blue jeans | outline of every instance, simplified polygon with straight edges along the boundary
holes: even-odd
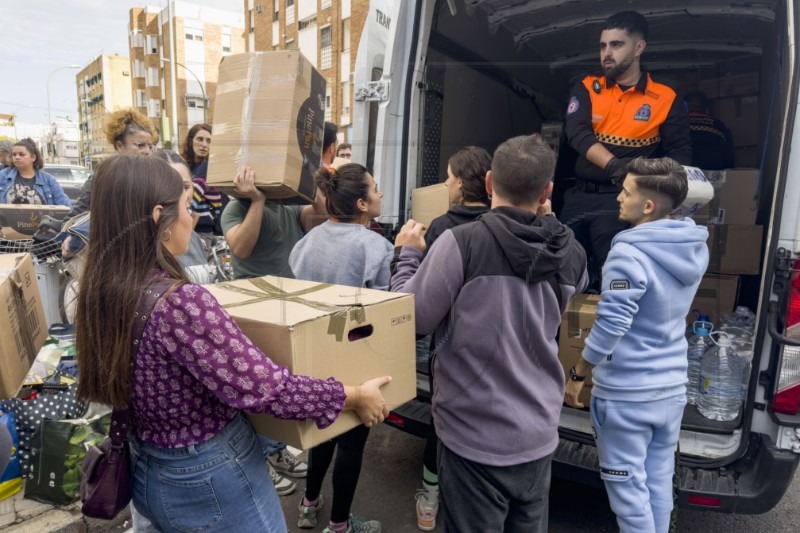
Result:
[[[133,481],[132,486],[133,502],[137,511],[159,530],[167,532],[178,531],[230,532],[240,530],[246,525],[246,530],[285,533],[287,529],[279,501],[267,469],[261,444],[250,425],[243,416],[238,415],[214,437],[201,444],[176,449],[160,448],[132,440],[131,447]]]
[[[675,460],[674,455],[679,438],[680,426],[686,401],[685,394],[646,402],[627,402],[601,399],[593,396],[591,400],[591,415],[595,430],[601,473],[608,494],[610,505],[617,517],[618,524],[622,533],[666,533],[669,528],[669,520],[673,505],[672,486]]]

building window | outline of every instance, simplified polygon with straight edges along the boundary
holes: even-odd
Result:
[[[134,103],[136,107],[145,107],[146,105],[146,94],[144,90],[136,90],[135,93],[135,101]]]
[[[325,121],[331,122],[332,114],[332,101],[330,85],[326,90],[325,105]]]
[[[141,60],[134,60],[134,77],[139,78],[145,78],[145,71],[144,62]]]
[[[342,98],[341,101],[341,111],[340,124],[346,125],[351,123],[350,116],[350,97],[351,87],[349,82],[346,82],[341,85]]]
[[[320,9],[326,9],[330,8],[332,3],[331,0],[321,0]]]
[[[320,68],[324,70],[332,67],[332,38],[331,25],[320,29]]]
[[[194,41],[203,42],[203,29],[187,28],[185,30],[185,36],[186,40],[190,41]]]
[[[222,34],[221,37],[222,49],[223,53],[230,53],[231,51],[231,35],[229,34]]]
[[[350,49],[350,43],[351,39],[350,32],[350,19],[342,20],[342,41],[341,48],[342,52],[348,52]]]
[[[303,30],[315,25],[317,20],[316,16],[314,16],[300,21],[298,26],[299,30]]]
[[[137,29],[131,32],[131,39],[132,47],[137,48],[142,48],[144,45],[143,35],[141,30]]]
[[[145,52],[147,54],[157,54],[158,52],[157,35],[147,35],[146,40],[147,44]]]
[[[157,67],[148,67],[146,74],[146,86],[151,87],[155,87],[159,86],[159,75]]]
[[[295,21],[295,9],[293,0],[286,0],[286,6],[285,21],[286,25],[293,24]]]
[[[161,104],[160,100],[156,99],[148,99],[148,117],[156,118],[161,116]]]
[[[279,11],[276,10],[274,13],[273,20],[273,22],[279,22]]]
[[[254,31],[254,12],[251,8],[251,10],[249,10],[249,33],[253,33]]]

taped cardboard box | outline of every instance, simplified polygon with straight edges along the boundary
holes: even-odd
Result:
[[[32,259],[29,254],[0,254],[0,340],[0,398],[14,397],[23,382],[47,336],[47,324]]]
[[[737,168],[722,170],[708,170],[704,172],[708,180],[714,188],[714,196],[709,205],[708,220],[696,220],[713,224],[728,224],[755,225],[758,208],[758,193],[760,173],[758,169]]]
[[[71,209],[65,206],[53,205],[4,204],[0,204],[0,238],[11,240],[31,239],[37,231],[43,216],[47,215],[60,220],[64,218]]]
[[[411,295],[268,276],[207,286],[248,337],[274,361],[288,367],[293,373],[325,379],[333,377],[347,385],[357,385],[368,379],[391,374],[393,381],[381,389],[390,410],[416,397],[416,371],[414,301]],[[337,436],[360,424],[358,417],[351,411],[345,411],[330,427],[320,430],[313,421],[294,421],[280,420],[267,415],[247,415],[256,431],[301,449],[307,449]]]
[[[762,254],[761,247],[763,235],[763,226],[753,225],[716,224],[708,226],[709,265],[707,271],[712,273],[744,275],[753,274],[759,274],[761,256]]]
[[[207,184],[229,193],[233,192],[233,180],[239,170],[247,165],[254,169],[256,185],[270,200],[288,203],[305,203],[314,201],[316,189],[313,179],[321,160],[324,120],[325,79],[298,50],[244,53],[225,56],[220,65],[214,112],[214,146],[210,153]]]
[[[567,309],[562,318],[559,336],[559,358],[565,373],[565,381],[569,376],[569,369],[576,364],[584,349],[586,340],[596,319],[597,309],[600,299],[600,295],[581,294],[576,296],[571,300]],[[591,375],[587,375],[583,389],[578,399],[588,408],[591,396],[592,382]]]
[[[444,183],[413,189],[411,199],[412,219],[427,226],[436,218],[444,214],[449,210],[451,206],[448,189]]]
[[[707,315],[713,324],[719,325],[722,316],[733,311],[737,300],[740,278],[734,275],[714,274],[706,274],[702,279],[692,303],[687,320],[688,325],[699,319],[699,315]]]

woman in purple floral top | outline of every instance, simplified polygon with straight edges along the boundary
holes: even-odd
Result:
[[[132,422],[132,490],[135,507],[161,531],[236,531],[246,523],[248,530],[281,532],[287,529],[256,435],[240,411],[266,413],[282,419],[313,420],[321,429],[331,424],[343,409],[353,409],[368,427],[381,422],[388,411],[379,389],[391,378],[376,378],[354,388],[338,382],[294,375],[286,368],[271,361],[241,331],[208,291],[189,282],[176,257],[187,250],[193,222],[188,211],[192,187],[185,187],[177,173],[164,160],[139,156],[114,156],[101,164],[94,176],[91,234],[76,316],[78,358],[81,370],[78,393],[80,399],[110,404],[116,409],[129,409]],[[156,276],[175,281],[153,309],[136,352],[131,347],[132,324],[141,294]],[[246,167],[235,179],[242,180],[253,172]]]

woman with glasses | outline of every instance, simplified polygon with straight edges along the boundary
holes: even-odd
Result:
[[[104,131],[108,143],[113,146],[117,154],[132,155],[149,155],[153,152],[158,136],[149,118],[132,108],[124,108],[111,113],[106,120]],[[65,222],[80,214],[84,213],[90,210],[93,176],[90,176],[83,185],[80,197],[65,218]],[[83,244],[68,236],[62,246],[62,255],[68,258],[73,256],[83,248]]]

